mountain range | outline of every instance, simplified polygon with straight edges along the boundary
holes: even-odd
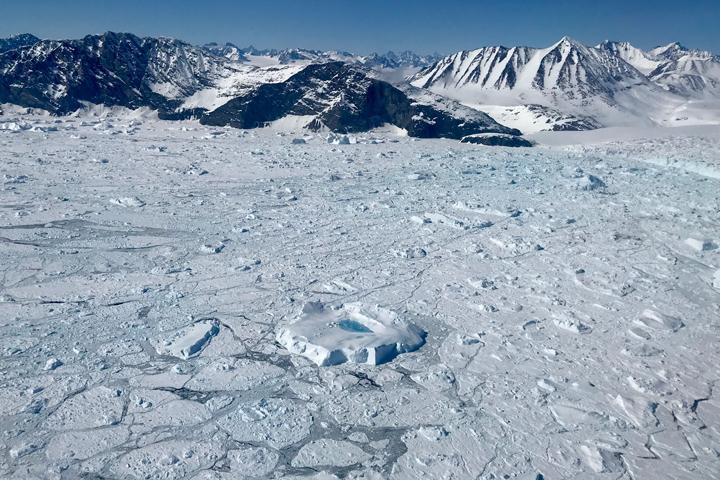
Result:
[[[578,121],[607,126],[630,125],[706,123],[709,117],[715,122],[719,121],[720,93],[717,87],[720,80],[720,58],[709,53],[690,50],[676,44],[656,48],[646,52],[627,43],[604,42],[594,47],[586,46],[567,37],[547,48],[513,47],[488,47],[451,54],[408,79],[414,85],[457,100],[496,116],[499,121],[526,130],[542,130],[547,119],[553,127],[560,127],[550,117],[562,114],[572,125]],[[529,112],[534,105],[535,113]]]
[[[198,118],[202,123],[250,128],[266,125],[288,116],[301,117],[308,128],[347,132],[363,131],[391,123],[413,136],[458,138],[477,133],[519,134],[545,130],[580,130],[619,125],[681,125],[720,122],[720,58],[711,53],[688,49],[677,43],[645,51],[625,42],[606,41],[591,47],[566,37],[546,48],[496,46],[458,52],[444,57],[417,55],[411,52],[359,55],[346,52],[297,49],[261,50],[252,47],[240,48],[232,44],[195,46],[172,38],[142,38],[131,34],[109,32],[73,40],[42,40],[28,34],[0,40],[0,103],[8,103],[66,114],[90,104],[153,108],[164,119]]]
[[[278,64],[315,63],[331,61],[340,61],[382,69],[420,69],[425,68],[433,64],[442,57],[438,54],[424,55],[419,55],[411,51],[396,52],[390,51],[383,54],[374,53],[367,55],[358,55],[344,51],[325,51],[294,48],[288,49],[258,49],[252,46],[242,48],[230,43],[222,45],[215,43],[203,44],[203,48],[214,54],[239,62],[261,66]]]

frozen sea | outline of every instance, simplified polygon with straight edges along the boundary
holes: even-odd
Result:
[[[0,118],[0,475],[9,479],[176,479],[215,480],[252,478],[377,479],[720,479],[720,341],[720,135],[714,127],[634,133],[538,134],[539,146],[528,149],[485,147],[446,140],[414,140],[387,129],[328,142],[325,135],[275,128],[247,131],[203,127],[194,122],[160,122],[148,115],[104,112],[60,119],[10,111]],[[319,335],[326,328],[340,328],[342,335]],[[287,330],[306,337],[284,342]]]

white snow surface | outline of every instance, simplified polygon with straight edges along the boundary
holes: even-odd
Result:
[[[719,329],[720,325],[720,179],[710,174],[720,163],[720,140],[710,127],[536,134],[537,147],[520,150],[409,138],[387,129],[353,136],[353,142],[333,144],[290,123],[252,131],[211,128],[192,122],[164,122],[141,112],[97,109],[70,117],[52,117],[22,110],[6,111],[0,122],[31,127],[0,130],[0,338],[0,478],[65,479],[85,478],[226,480],[239,478],[464,479],[710,479],[720,471]],[[358,304],[375,319],[375,305],[391,318],[411,323],[427,333],[423,346],[378,365],[350,362],[322,367],[276,342],[277,332],[293,326],[304,305],[318,301],[335,316]]]

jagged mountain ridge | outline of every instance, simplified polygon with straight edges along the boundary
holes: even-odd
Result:
[[[550,47],[542,49],[527,47],[487,47],[475,50],[458,52],[445,58],[410,78],[412,84],[464,102],[474,106],[489,105],[511,105],[537,104],[556,109],[564,113],[586,117],[611,116],[618,107],[617,94],[628,90],[642,91],[643,98],[651,95],[657,88],[638,70],[617,56],[604,50],[585,46],[566,37]]]
[[[175,100],[191,94],[235,70],[232,63],[178,40],[163,38],[142,38],[129,34],[107,32],[101,35],[89,35],[81,39],[60,41],[47,40],[3,53],[0,57],[0,101],[44,109],[57,113],[68,113],[82,107],[85,102],[133,107],[148,106],[155,108],[170,108]]]
[[[42,40],[38,38],[31,34],[25,33],[6,38],[0,38],[0,53],[1,53],[19,48],[32,45]]]
[[[497,46],[458,52],[444,58],[409,78],[412,84],[490,112],[497,105],[509,107],[536,104],[600,124],[662,123],[670,121],[689,99],[701,97],[720,100],[718,89],[720,82],[717,57],[707,52],[691,51],[676,43],[646,52],[627,43],[617,42],[604,42],[595,47],[588,47],[566,36],[557,43],[547,48]]]
[[[378,53],[372,53],[368,55],[360,55],[345,51],[327,51],[297,48],[279,49],[258,49],[253,46],[243,48],[229,42],[222,45],[215,43],[205,44],[203,48],[216,55],[225,57],[232,60],[247,63],[257,63],[264,65],[275,63],[282,65],[298,63],[317,63],[333,61],[342,61],[379,69],[424,68],[432,64],[442,57],[438,54],[420,55],[410,51]]]
[[[69,113],[89,102],[132,107],[147,106],[158,110],[162,118],[183,118],[207,115],[233,99],[250,94],[261,85],[285,82],[308,66],[339,61],[351,65],[369,77],[391,82],[410,98],[429,98],[425,90],[438,94],[430,104],[445,115],[457,116],[461,107],[444,108],[436,99],[444,97],[490,115],[505,124],[525,131],[586,129],[616,125],[692,123],[699,117],[705,124],[719,121],[720,85],[720,62],[714,54],[688,49],[677,43],[645,51],[625,42],[604,42],[592,48],[566,37],[548,48],[516,47],[489,47],[456,53],[433,62],[433,56],[420,56],[410,53],[358,56],[347,52],[298,49],[271,50],[212,44],[199,47],[169,38],[145,38],[109,32],[102,35],[90,35],[78,40],[42,41],[31,35],[20,35],[0,42],[0,89],[0,101],[45,109],[58,113]],[[357,100],[345,83],[331,82],[336,91]],[[355,119],[345,129],[354,129],[365,122]],[[407,88],[406,74],[415,89]],[[321,118],[322,110],[313,113]]]
[[[90,35],[78,40],[44,41],[0,54],[0,102],[45,109],[58,114],[70,113],[88,103],[131,107],[148,107],[158,110],[161,118],[176,119],[200,117],[205,123],[253,128],[288,115],[306,115],[315,117],[310,126],[341,132],[363,131],[389,122],[406,129],[410,135],[458,138],[472,133],[493,132],[515,134],[519,132],[500,125],[488,116],[459,105],[454,108],[440,108],[438,104],[411,99],[406,93],[368,74],[367,70],[342,62],[311,62],[307,65],[259,67],[245,65],[178,40],[163,38],[141,38],[131,34],[110,32],[100,35]],[[201,100],[193,107],[187,103],[198,96],[202,99],[208,96],[221,102],[206,108]]]
[[[445,58],[414,76],[413,82],[416,86],[425,87],[463,88],[468,86],[499,90],[530,89],[553,92],[556,88],[571,98],[581,98],[597,95],[610,95],[619,82],[628,83],[643,83],[647,80],[633,67],[613,55],[583,45],[566,37],[550,48],[542,49],[527,47],[487,47],[476,50],[459,52]]]
[[[626,42],[604,41],[597,48],[612,52],[647,75],[650,80],[665,89],[678,95],[697,98],[707,96],[720,96],[720,57],[709,52],[689,49],[676,42],[646,51],[637,48]]]

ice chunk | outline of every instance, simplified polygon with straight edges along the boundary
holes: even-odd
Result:
[[[137,208],[145,206],[145,202],[136,197],[122,197],[118,198],[110,199],[110,203],[120,206],[128,208]]]
[[[49,371],[54,370],[59,367],[63,365],[62,361],[58,359],[53,357],[53,358],[48,359],[44,367],[44,370]]]
[[[219,322],[214,319],[207,319],[195,323],[189,326],[176,331],[170,338],[156,340],[155,347],[158,354],[174,356],[183,359],[187,359],[198,355],[211,339],[219,333],[220,329]]]
[[[710,251],[719,247],[712,240],[706,239],[687,238],[685,241],[685,244],[694,250],[698,252]]]
[[[216,244],[204,244],[200,246],[199,251],[204,254],[217,254],[221,252],[226,246],[222,243],[218,243]]]
[[[321,303],[307,303],[297,321],[278,329],[276,340],[292,353],[302,355],[320,366],[334,365],[346,362],[361,363],[376,365],[390,361],[399,354],[416,350],[424,344],[425,332],[415,325],[398,317],[396,313],[377,306],[366,306],[359,303],[347,304],[336,310],[324,307]]]
[[[662,313],[654,311],[650,309],[646,309],[636,321],[639,325],[656,330],[661,330],[674,332],[685,326],[684,323],[679,318]]]
[[[578,189],[588,191],[596,190],[601,189],[605,189],[606,185],[599,177],[592,175],[586,175],[578,178],[577,185]]]

